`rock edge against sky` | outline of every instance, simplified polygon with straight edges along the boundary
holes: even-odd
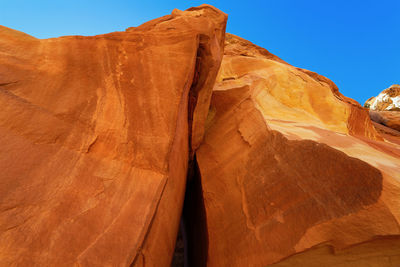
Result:
[[[292,66],[265,50],[239,37],[225,33],[227,15],[212,6],[203,5],[185,11],[175,10],[171,14],[124,31],[89,37],[71,36],[41,40],[5,27],[0,28],[0,160],[0,266],[169,266],[172,260],[179,226],[182,220],[187,265],[195,266],[399,266],[400,259],[400,139],[384,125],[372,122],[368,111],[353,100],[342,95],[332,81],[313,72]]]

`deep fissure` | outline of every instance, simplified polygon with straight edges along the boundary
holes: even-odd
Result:
[[[208,240],[205,216],[205,210],[201,184],[201,178],[194,147],[192,142],[193,134],[193,125],[194,115],[198,99],[199,92],[203,87],[209,73],[208,64],[206,64],[209,52],[204,42],[206,37],[201,35],[199,37],[199,44],[196,55],[196,59],[192,82],[188,97],[188,132],[189,158],[184,201],[179,231],[176,243],[175,250],[171,266],[177,267],[186,266],[206,266],[208,244]]]
[[[187,181],[183,211],[182,210],[181,224],[174,255],[172,266],[176,267],[180,266],[201,267],[206,266],[208,249],[208,234],[206,220],[206,214],[205,210],[201,180],[201,176],[196,157],[194,154],[194,158],[190,162],[188,169]]]

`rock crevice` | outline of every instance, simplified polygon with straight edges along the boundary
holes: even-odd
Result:
[[[74,36],[40,40],[4,27],[0,30],[0,266],[167,266],[171,264],[180,223],[187,266],[338,266],[400,266],[399,236],[400,200],[400,142],[394,128],[388,135],[389,117],[378,117],[371,110],[370,115],[384,125],[374,127],[366,110],[355,101],[342,95],[332,81],[316,73],[294,67],[262,48],[237,36],[225,34],[227,15],[212,6],[204,5],[184,11],[174,10],[171,14],[124,31],[90,37]]]

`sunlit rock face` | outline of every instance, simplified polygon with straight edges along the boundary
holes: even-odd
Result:
[[[383,138],[374,128],[367,111],[355,102],[341,95],[331,81],[315,73],[291,66],[267,51],[233,35],[227,35],[225,43],[225,53],[214,90],[207,121],[204,140],[196,154],[203,193],[207,238],[207,266],[303,266],[395,266],[400,264],[400,176],[400,145]]]
[[[374,123],[375,128],[383,135],[390,138],[389,136],[400,136],[400,85],[392,85],[392,86],[384,90],[376,97],[372,97],[365,102],[364,107],[368,108],[370,109],[369,113],[371,119]]]
[[[173,254],[184,196],[189,155],[201,141],[213,86],[223,54],[223,45],[227,15],[212,7],[206,5],[184,11],[174,10],[172,14],[124,31],[90,37],[74,36],[40,40],[6,27],[0,27],[0,260],[0,266],[130,266],[169,266]]]
[[[0,27],[0,266],[171,266],[183,204],[182,232],[174,264],[188,263],[192,266],[400,266],[400,134],[393,128],[371,121],[368,111],[353,100],[342,95],[332,81],[311,71],[293,67],[268,51],[234,35],[225,34],[227,15],[212,6],[204,5],[183,11],[175,10],[171,14],[124,31],[90,37],[72,36],[41,40],[11,29]]]
[[[382,91],[378,96],[374,97],[372,97],[366,101],[364,105],[365,107],[375,111],[400,111],[400,85],[393,85],[388,88]]]

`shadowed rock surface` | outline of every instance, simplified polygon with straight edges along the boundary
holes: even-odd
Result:
[[[400,134],[400,111],[376,111],[370,110],[369,114],[370,114],[371,119],[375,122],[383,125],[392,129],[396,131]]]
[[[353,100],[342,95],[332,81],[316,73],[291,66],[278,57],[242,38],[225,33],[227,15],[211,6],[204,5],[183,11],[175,10],[171,14],[124,31],[90,37],[72,36],[40,40],[0,25],[0,193],[0,266],[171,266],[181,266],[185,262],[195,266],[400,266],[400,134],[382,116],[379,123],[372,122],[367,110]],[[177,240],[180,221],[181,233]]]

